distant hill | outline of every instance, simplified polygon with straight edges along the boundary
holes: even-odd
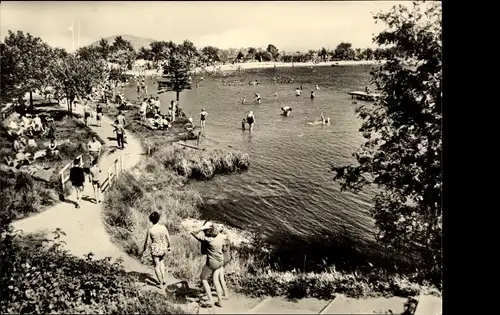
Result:
[[[121,35],[124,40],[130,41],[135,50],[137,51],[142,47],[150,48],[149,47],[150,43],[156,40],[152,39],[141,37],[130,35]],[[120,35],[116,35],[108,37],[105,38],[109,44],[110,46],[114,42],[115,38]],[[89,45],[90,46],[95,46],[99,45],[99,43],[100,39],[95,42]]]

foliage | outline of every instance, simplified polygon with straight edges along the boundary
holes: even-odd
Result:
[[[70,255],[62,249],[61,235],[65,233],[60,230],[55,230],[53,239],[34,237],[29,238],[10,233],[3,234],[0,241],[2,268],[0,277],[2,284],[1,288],[0,311],[4,313],[65,313],[70,314],[83,313],[163,313],[168,314],[185,313],[165,300],[165,297],[158,293],[152,292],[142,292],[136,284],[137,278],[127,275],[118,262],[111,263],[110,259],[92,260],[93,255],[89,253],[85,260]]]
[[[217,47],[211,46],[207,46],[202,49],[202,54],[204,63],[208,65],[212,65],[215,62],[220,61],[219,55],[220,51]]]
[[[51,54],[51,49],[49,45],[44,42],[38,37],[34,37],[28,33],[25,34],[21,31],[13,32],[9,30],[2,45],[1,58],[2,71],[0,73],[0,85],[3,96],[7,95],[11,98],[17,98],[23,96],[28,92],[33,92],[36,90],[41,90],[48,85],[48,81],[50,69],[47,60]]]
[[[279,50],[274,45],[270,44],[269,44],[266,50],[271,56],[273,60],[278,60],[279,56]]]
[[[334,165],[335,180],[340,182],[342,189],[347,189],[357,192],[367,185],[374,184],[380,188],[374,199],[375,203],[371,213],[379,230],[378,239],[389,247],[403,251],[420,253],[423,260],[422,268],[428,271],[433,271],[436,278],[440,280],[442,223],[441,206],[441,156],[442,152],[441,131],[442,114],[440,109],[442,69],[441,13],[440,4],[435,2],[430,5],[415,2],[412,10],[400,5],[394,6],[390,12],[377,14],[375,19],[386,23],[389,28],[374,38],[375,42],[380,45],[392,45],[392,54],[387,62],[379,65],[372,73],[374,83],[382,90],[382,98],[372,106],[362,106],[355,111],[363,121],[360,131],[367,140],[354,155],[359,165],[344,166]]]
[[[204,151],[187,150],[171,146],[164,149],[159,152],[159,162],[183,176],[195,179],[207,179],[211,178],[216,174],[228,173],[246,170],[250,163],[248,154],[239,152],[227,152],[220,150],[215,150],[210,152]]]
[[[336,59],[343,60],[353,60],[355,56],[355,52],[352,48],[352,44],[350,43],[345,43],[343,42],[338,45],[334,51],[334,56]]]
[[[227,283],[238,292],[253,296],[284,296],[290,299],[313,298],[328,300],[333,299],[338,294],[343,294],[349,297],[360,298],[383,296],[397,296],[406,297],[415,296],[421,293],[440,294],[436,289],[426,285],[420,285],[405,277],[374,272],[370,274],[364,274],[355,272],[351,273],[339,272],[333,266],[320,273],[304,273],[296,270],[284,272],[269,271],[265,272],[261,271],[252,273],[246,272],[241,273],[231,272],[231,265],[227,269]]]
[[[261,62],[265,62],[273,60],[272,54],[267,51],[259,51],[255,54],[255,58]]]
[[[244,56],[243,52],[239,51],[241,52],[238,52],[238,54],[236,58],[237,60],[241,61],[244,57]]]
[[[111,48],[108,42],[105,38],[101,38],[98,44],[97,49],[101,56],[105,61],[108,61],[111,51]]]
[[[318,56],[324,61],[326,61],[327,55],[328,57],[328,52],[326,48],[324,47],[322,47],[320,51],[319,49]]]
[[[167,91],[175,91],[177,101],[179,101],[179,93],[186,89],[191,89],[191,81],[189,80],[191,68],[190,61],[186,60],[185,56],[181,55],[179,50],[177,49],[168,55],[170,56],[167,61],[163,63],[163,74],[161,78],[158,82],[158,95]]]
[[[119,64],[121,68],[131,69],[134,61],[136,58],[136,53],[134,48],[130,41],[126,40],[121,36],[116,36],[114,41],[109,50],[110,54],[109,57],[109,61]]]
[[[84,98],[91,94],[93,88],[96,87],[105,80],[107,73],[107,67],[103,59],[98,58],[97,55],[87,56],[92,59],[86,59],[73,55],[68,54],[64,57],[58,58],[52,58],[51,63],[52,68],[51,75],[51,84],[57,92],[66,97],[68,101],[68,112],[72,114],[72,109],[73,101],[78,98]]]
[[[111,68],[109,72],[108,79],[113,85],[115,88],[121,81],[122,83],[127,81],[127,76],[123,69],[119,68]]]

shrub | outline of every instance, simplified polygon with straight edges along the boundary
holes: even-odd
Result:
[[[226,152],[221,150],[205,151],[199,151],[171,146],[160,150],[156,154],[159,158],[161,163],[166,167],[173,170],[182,176],[194,179],[210,179],[216,174],[224,174],[248,169],[250,163],[248,154],[240,152]]]
[[[136,278],[125,273],[118,262],[112,263],[108,259],[100,260],[92,260],[91,254],[84,260],[68,254],[62,249],[58,239],[63,232],[59,230],[54,232],[56,241],[50,241],[37,238],[20,237],[14,234],[2,234],[1,245],[1,283],[0,313],[101,313],[160,313],[170,314],[185,313],[180,309],[166,301],[164,296],[158,293],[141,291],[136,284]]]
[[[12,219],[18,219],[34,213],[38,212],[42,209],[55,203],[57,199],[57,194],[52,190],[47,188],[45,184],[35,180],[29,175],[22,172],[12,173],[0,171],[0,199],[2,211],[12,216]]]

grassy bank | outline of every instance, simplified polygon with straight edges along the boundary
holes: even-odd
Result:
[[[286,296],[292,298],[312,297],[330,299],[338,292],[352,297],[385,295],[414,296],[421,292],[440,293],[408,270],[398,271],[389,255],[374,255],[363,253],[368,250],[343,233],[338,233],[322,244],[303,244],[298,240],[282,240],[279,246],[273,246],[258,239],[234,247],[232,254],[233,259],[227,268],[227,278],[233,290],[250,295]],[[215,174],[238,171],[247,167],[249,162],[247,155],[218,151],[207,152],[170,146],[160,150],[144,160],[132,173],[122,176],[106,196],[104,219],[107,229],[115,242],[131,255],[137,256],[144,243],[145,231],[149,227],[148,216],[154,210],[161,213],[162,219],[173,235],[174,246],[166,263],[169,272],[179,279],[197,283],[204,262],[198,242],[191,237],[181,223],[183,219],[200,217],[199,210],[202,200],[197,192],[187,188],[185,184],[190,180],[211,178]],[[318,253],[315,257],[304,255],[306,248],[313,246]],[[149,254],[143,256],[143,263],[151,263]]]
[[[104,143],[90,128],[86,126],[76,117],[70,117],[65,110],[60,110],[57,105],[50,106],[44,105],[35,107],[32,114],[47,115],[54,119],[55,135],[55,140],[64,142],[58,145],[59,156],[47,156],[37,159],[34,163],[16,168],[5,166],[5,157],[11,157],[15,155],[13,147],[14,137],[9,133],[5,124],[9,121],[9,117],[0,126],[0,158],[2,165],[0,169],[0,197],[3,209],[9,208],[14,216],[13,219],[19,219],[28,215],[39,212],[59,201],[61,192],[66,195],[69,193],[69,186],[62,192],[58,171],[80,154],[86,154],[88,141],[94,136]],[[47,145],[50,140],[46,135],[34,138],[39,150],[47,149]],[[37,174],[44,174],[44,178],[39,178]]]
[[[105,203],[104,222],[113,239],[129,254],[136,255],[142,247],[144,240],[144,233],[149,224],[148,215],[153,211],[158,211],[161,215],[170,231],[174,233],[181,233],[181,220],[188,218],[199,217],[198,207],[203,201],[197,192],[185,187],[188,177],[180,175],[181,171],[175,166],[182,165],[183,174],[202,179],[206,179],[218,173],[243,170],[248,167],[249,160],[247,155],[242,153],[226,153],[214,151],[213,156],[208,153],[189,149],[176,148],[171,146],[158,151],[145,159],[136,167],[132,173],[125,173],[107,193]]]

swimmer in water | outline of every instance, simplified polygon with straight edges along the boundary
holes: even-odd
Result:
[[[292,108],[288,106],[285,106],[280,109],[284,112],[282,114],[285,116],[289,116],[289,115],[292,110]]]
[[[310,96],[310,97],[312,101],[315,97],[315,91],[311,91]]]
[[[250,132],[253,131],[253,127],[255,122],[255,116],[254,116],[252,111],[250,111],[247,115],[246,120],[249,125],[249,128]]]
[[[321,89],[319,87],[319,85],[315,85],[315,89],[317,90]]]
[[[321,123],[324,124],[329,124],[330,122],[330,117],[326,118],[324,116],[322,111],[321,114]]]
[[[246,97],[243,97],[242,102],[243,106],[246,102]]]
[[[254,97],[255,101],[259,104],[261,104],[261,98],[259,94],[257,93],[255,93]]]
[[[298,88],[296,88],[295,92],[296,96],[300,96],[301,94],[301,90]]]
[[[245,129],[246,125],[245,127],[247,120],[248,119],[244,118],[243,119],[241,123],[242,125],[242,130],[245,131],[246,127]]]

